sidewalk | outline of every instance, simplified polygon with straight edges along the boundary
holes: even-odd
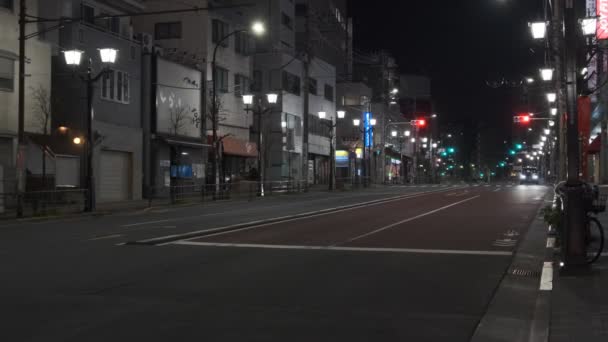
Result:
[[[551,297],[551,309],[550,342],[591,342],[608,341],[608,255],[605,250],[604,255],[592,268],[588,274],[575,276],[561,276],[558,271],[555,272]],[[605,229],[608,229],[608,213],[603,213],[598,217]]]

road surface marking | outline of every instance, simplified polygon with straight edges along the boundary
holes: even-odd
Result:
[[[167,245],[183,245],[209,247],[226,247],[247,248],[270,249],[305,250],[317,250],[340,251],[365,252],[409,253],[412,254],[437,254],[460,255],[473,255],[496,256],[512,256],[512,252],[497,251],[465,250],[421,249],[395,248],[377,248],[355,247],[321,246],[280,245],[258,244],[232,243],[217,243],[207,242],[185,241],[175,241]]]
[[[540,283],[540,290],[543,291],[551,291],[553,288],[553,263],[551,262],[545,262],[543,268]]]
[[[216,236],[250,230],[279,224],[334,214],[346,211],[356,210],[362,208],[385,204],[405,200],[416,198],[424,196],[446,192],[452,189],[444,189],[427,191],[384,199],[362,202],[350,205],[337,207],[314,211],[279,217],[274,217],[246,222],[239,223],[231,225],[188,232],[181,234],[175,234],[137,241],[139,243],[154,243],[154,241],[169,239],[180,239],[180,236],[196,234],[205,234],[210,233],[204,237]],[[200,239],[201,236],[185,237],[181,239],[186,241]],[[160,246],[170,244],[170,242],[157,244]],[[274,222],[263,223],[269,220],[274,220]],[[236,228],[240,226],[246,226],[242,228]]]
[[[92,238],[86,241],[96,241],[108,239],[118,238],[124,236],[121,234],[115,234],[113,235],[102,236],[98,237]]]
[[[436,213],[450,208],[464,203],[475,199],[481,197],[478,195],[440,208],[406,219],[375,230],[371,232],[357,236],[348,240],[344,242],[344,244],[353,242],[358,240],[381,232],[390,229],[399,225],[413,221]]]
[[[129,228],[141,226],[172,222],[194,219],[227,214],[234,212],[234,210],[230,211],[225,211],[209,213],[198,215],[177,217],[173,218],[150,221],[146,221],[129,224],[121,225],[120,228]],[[356,197],[354,196],[345,196],[343,197],[333,197],[306,199],[304,202],[308,203],[313,202],[327,201],[328,200],[336,199],[340,200],[341,198]],[[434,193],[431,191],[425,191],[412,194],[400,195],[393,198],[397,198],[401,196],[408,196],[429,193]],[[262,209],[266,209],[278,207],[285,205],[286,204],[282,203],[277,204],[263,207]],[[248,212],[255,211],[259,209],[253,208],[247,208],[240,211],[241,212]],[[373,195],[382,195],[384,194],[371,193],[360,196]],[[366,202],[360,202],[363,204],[370,202],[379,201],[377,200],[374,200]],[[388,193],[386,194],[396,195],[396,193]]]
[[[556,238],[554,237],[549,237],[547,240],[547,248],[555,248]]]
[[[500,188],[495,188],[497,189],[493,190],[493,192],[497,192],[501,190]]]

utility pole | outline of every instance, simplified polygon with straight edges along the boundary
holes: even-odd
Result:
[[[305,23],[305,33],[303,59],[303,104],[303,120],[302,155],[302,179],[304,183],[304,190],[308,191],[308,160],[309,138],[309,86],[310,82],[309,78],[310,74],[310,64],[312,57],[312,50],[310,32],[310,6],[306,6]]]
[[[552,18],[550,27],[552,38],[552,52],[554,60],[555,72],[555,85],[557,97],[558,121],[558,134],[557,132],[558,142],[557,150],[558,156],[558,169],[557,173],[558,181],[566,179],[567,165],[566,130],[565,116],[567,111],[566,99],[562,75],[564,75],[564,69],[562,60],[563,56],[563,33],[562,29],[564,0],[554,0],[552,11]]]
[[[577,56],[579,44],[577,15],[574,0],[565,0],[564,17],[565,39],[566,72],[568,113],[567,118],[567,134],[568,170],[566,188],[565,210],[566,214],[565,226],[562,232],[563,257],[566,268],[574,267],[574,268],[587,266],[586,237],[584,199],[584,188],[579,178],[579,143],[578,139],[577,84]]]
[[[26,0],[20,0],[19,27],[19,68],[18,105],[18,152],[16,164],[17,170],[17,217],[23,217],[23,194],[25,190],[25,154],[26,150],[25,145],[24,119],[25,113],[25,44],[26,38],[25,34],[26,16]]]

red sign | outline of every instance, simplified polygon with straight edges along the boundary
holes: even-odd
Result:
[[[608,39],[608,0],[597,0],[596,5],[596,10],[598,18],[597,39],[604,40]]]
[[[588,157],[588,147],[590,138],[591,124],[591,114],[592,110],[591,101],[590,97],[586,96],[580,96],[577,101],[578,109],[578,124],[579,136],[581,143],[580,147],[582,152],[581,165],[580,165],[584,181],[588,179]]]

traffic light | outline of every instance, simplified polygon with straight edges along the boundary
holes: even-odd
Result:
[[[532,120],[530,115],[528,114],[524,114],[520,115],[514,116],[514,122],[517,123],[529,124],[531,121]]]
[[[512,150],[510,150],[509,153],[509,155],[513,156],[516,155],[516,151]]]
[[[420,128],[425,127],[427,123],[425,119],[416,119],[415,121],[415,125]]]
[[[517,150],[521,150],[523,149],[523,145],[521,144],[516,144],[515,146]]]
[[[455,148],[453,147],[448,147],[447,150],[448,154],[454,154],[455,152]]]

